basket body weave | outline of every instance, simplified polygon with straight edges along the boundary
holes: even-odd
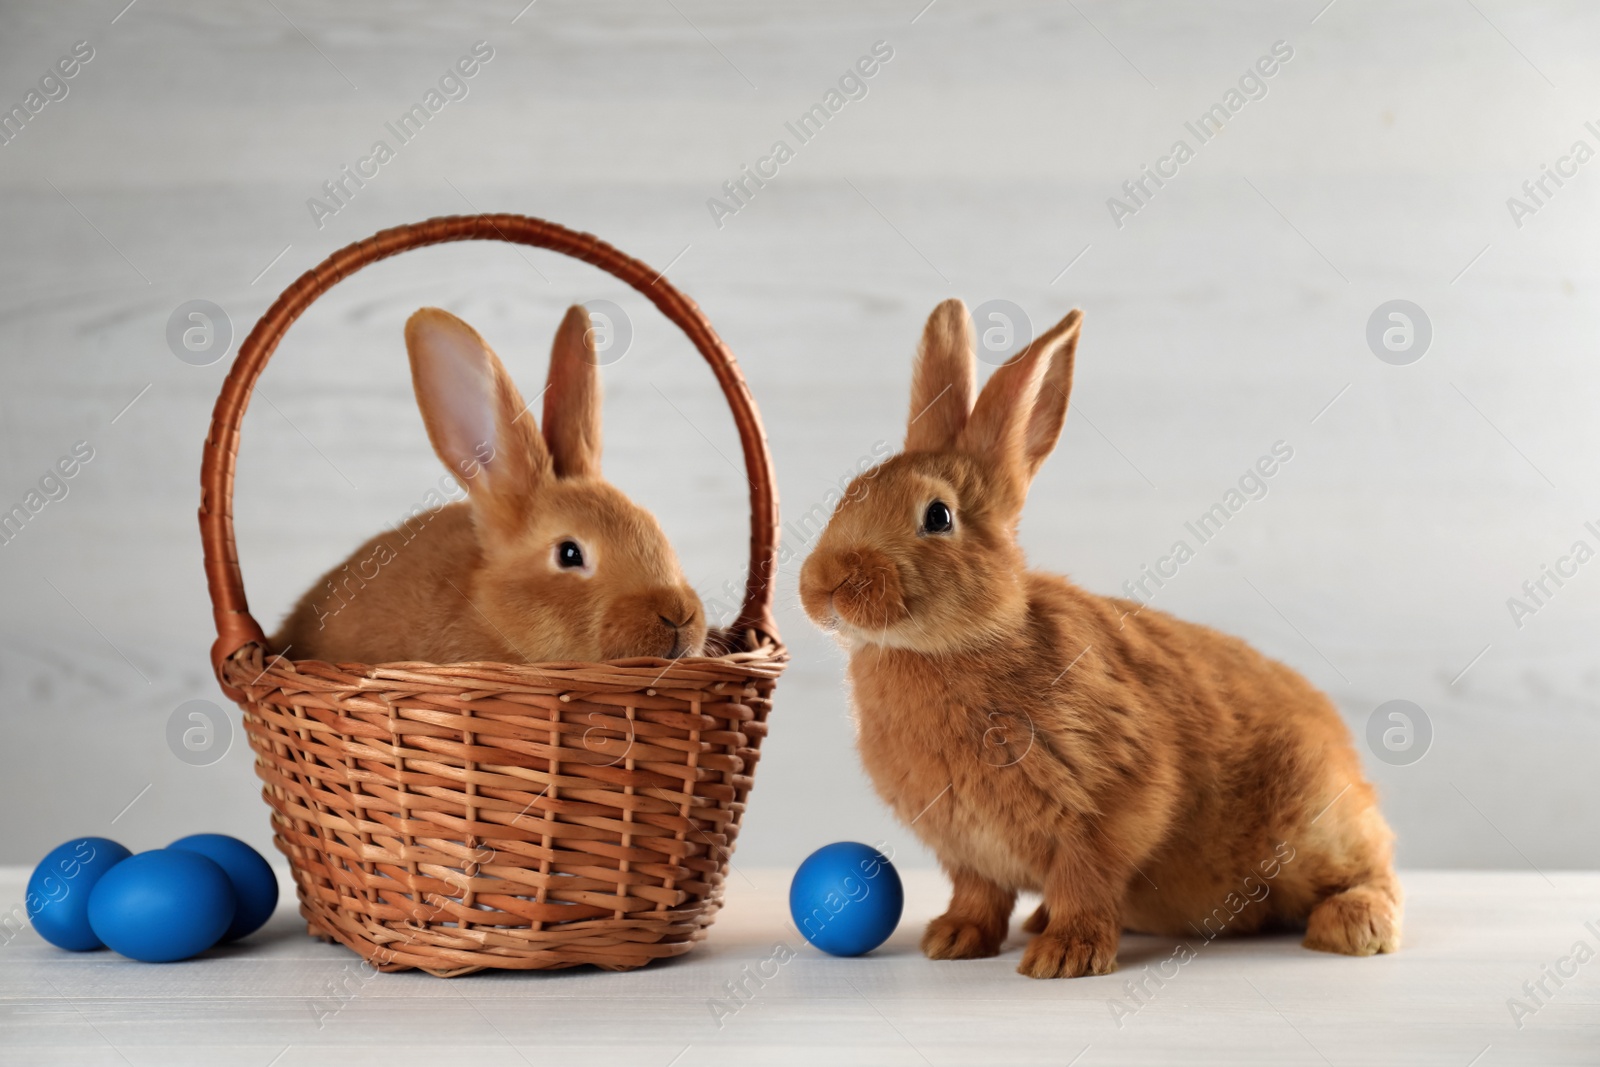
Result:
[[[259,645],[232,656],[226,674],[245,694],[245,724],[272,815],[277,844],[292,863],[303,913],[314,932],[346,944],[384,971],[416,967],[447,976],[485,968],[551,969],[590,963],[619,971],[687,951],[714,917],[762,738],[782,653],[773,648],[713,659],[557,666],[413,664],[351,670],[317,662],[265,661]]]
[[[222,689],[240,704],[278,846],[290,862],[309,932],[347,945],[380,971],[415,969],[450,977],[486,969],[557,969],[589,964],[620,971],[686,952],[703,936],[717,910],[765,729],[774,686],[788,659],[769,611],[778,531],[770,461],[754,406],[735,364],[695,306],[653,272],[594,238],[535,219],[505,215],[437,219],[379,234],[335,254],[288,289],[243,344],[214,414],[202,475],[201,531],[219,635],[211,656]],[[238,429],[251,387],[288,325],[323,291],[368,262],[427,244],[466,239],[510,240],[576,255],[632,283],[688,334],[715,371],[736,418],[751,484],[751,563],[743,611],[733,627],[710,635],[721,656],[554,664],[333,664],[274,656],[246,604],[232,536],[231,497]]]

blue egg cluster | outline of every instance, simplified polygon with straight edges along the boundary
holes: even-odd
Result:
[[[27,886],[26,907],[35,930],[50,943],[73,952],[108,947],[127,957],[144,962],[169,962],[191,958],[221,942],[237,940],[259,929],[272,914],[278,899],[277,881],[269,864],[257,851],[236,838],[218,834],[197,834],[177,840],[166,848],[135,855],[114,840],[87,836],[66,842],[47,854],[35,869]]]

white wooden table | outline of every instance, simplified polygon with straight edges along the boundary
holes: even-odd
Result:
[[[684,958],[623,975],[584,970],[539,974],[484,974],[446,981],[414,973],[365,977],[349,951],[308,938],[288,896],[267,928],[240,945],[184,963],[146,966],[105,953],[57,952],[28,929],[0,947],[0,1064],[436,1065],[608,1064],[687,1067],[699,1064],[1077,1064],[1431,1064],[1482,1067],[1600,1063],[1600,960],[1561,962],[1580,940],[1600,951],[1600,873],[1410,872],[1406,947],[1396,956],[1357,960],[1308,953],[1290,936],[1194,944],[1195,958],[1138,1006],[1125,987],[1172,954],[1176,942],[1139,936],[1124,939],[1117,975],[1068,981],[1034,982],[1015,975],[1022,934],[994,961],[933,963],[916,952],[921,925],[944,905],[944,879],[934,871],[906,871],[907,914],[892,941],[866,959],[833,960],[804,945],[786,915],[787,871],[735,870],[726,907],[706,943]],[[26,871],[0,867],[0,900],[20,901]],[[1518,1028],[1507,1002],[1514,996],[1533,1009]],[[1542,979],[1550,995],[1537,1005],[1522,988]],[[788,963],[767,963],[780,943],[796,951]],[[1545,969],[1577,970],[1558,987]],[[743,980],[744,1000],[730,1000],[728,984]]]

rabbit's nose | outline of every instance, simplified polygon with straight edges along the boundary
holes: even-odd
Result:
[[[670,647],[665,654],[666,658],[673,659],[689,654],[690,650],[684,638],[684,630],[694,622],[695,614],[692,610],[684,611],[681,621],[675,621],[671,616],[658,612],[658,619],[672,631],[672,637]]]
[[[699,613],[697,604],[685,597],[674,596],[667,598],[656,605],[659,621],[674,629],[683,629],[693,625]]]

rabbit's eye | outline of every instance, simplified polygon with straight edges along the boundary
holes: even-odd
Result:
[[[556,555],[559,566],[566,569],[581,569],[584,565],[584,557],[580,547],[574,540],[565,540],[559,544]]]
[[[943,501],[936,500],[929,504],[924,514],[922,532],[927,534],[948,533],[953,530],[953,516],[951,510]]]

